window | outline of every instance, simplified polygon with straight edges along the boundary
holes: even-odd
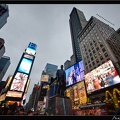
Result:
[[[94,55],[95,59],[97,56],[95,53]]]
[[[95,53],[95,50],[93,50],[93,53]]]
[[[103,57],[101,56],[100,55],[100,59],[103,60]]]
[[[107,53],[104,54],[106,58],[108,55]]]
[[[92,53],[90,53],[90,56],[92,56]]]
[[[92,62],[93,67],[95,64],[95,62]]]
[[[100,62],[98,61],[100,60],[96,59],[96,63]]]
[[[91,64],[89,64],[90,69],[91,68]]]
[[[98,54],[101,55],[101,52],[99,50]]]
[[[92,46],[92,43],[89,44]]]
[[[104,53],[106,51],[104,47],[102,50]]]
[[[89,49],[88,51],[90,52],[92,50]]]
[[[96,49],[98,52],[99,48],[99,47],[97,47]]]
[[[101,43],[100,45],[101,49],[103,46]]]
[[[91,60],[93,60],[93,57],[91,57]]]

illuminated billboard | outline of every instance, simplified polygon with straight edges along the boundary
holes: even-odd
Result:
[[[21,73],[17,72],[17,73],[13,79],[10,90],[13,90],[20,91],[24,92],[24,90],[28,77],[28,75],[26,74]]]
[[[41,81],[44,82],[48,82],[49,78],[49,75],[42,75],[41,77]]]
[[[26,54],[27,53],[31,55],[35,55],[36,53],[36,51],[37,45],[31,42],[30,42],[26,50]]]
[[[66,76],[66,87],[67,87],[83,80],[84,80],[84,68],[83,61],[81,61],[75,64],[69,68],[65,70]]]
[[[10,97],[21,98],[23,93],[21,92],[12,91],[8,91],[6,95],[6,97]]]
[[[19,72],[21,72],[29,74],[31,66],[32,66],[32,60],[26,59],[27,58],[22,58],[22,60],[18,69]]]
[[[80,104],[82,105],[87,103],[87,98],[86,91],[84,83],[84,81],[82,81],[77,84],[78,88],[77,86],[79,96]]]
[[[23,57],[33,60],[35,58],[33,56],[26,53],[25,53]]]
[[[106,62],[97,68],[93,70],[85,75],[85,81],[87,92],[88,93],[94,92],[94,91],[98,90],[111,86],[115,84],[120,83],[120,78],[111,60],[110,60]]]

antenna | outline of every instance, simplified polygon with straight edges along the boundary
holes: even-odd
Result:
[[[111,24],[111,25],[115,26],[116,25],[112,23],[106,19],[101,16],[97,14],[96,15],[100,17]]]

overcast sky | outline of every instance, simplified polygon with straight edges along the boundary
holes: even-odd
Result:
[[[30,76],[31,80],[28,91],[27,95],[27,100],[29,99],[29,95],[31,94],[34,84],[36,84],[41,81],[40,80],[42,71],[45,67],[47,63],[50,63],[56,65],[60,68],[61,63],[63,65],[66,60],[70,60],[70,58],[73,53],[72,48],[70,31],[69,22],[69,15],[74,7],[78,8],[79,10],[83,11],[84,14],[87,20],[89,20],[91,16],[97,17],[99,19],[108,24],[116,30],[120,27],[120,15],[119,17],[120,5],[118,4],[8,4],[9,8],[9,16],[7,22],[0,31],[0,37],[4,39],[5,41],[5,45],[6,51],[4,55],[10,57],[11,61],[10,67],[8,69],[3,79],[3,81],[5,81],[9,75],[13,75],[20,59],[23,53],[27,47],[30,41],[38,45],[37,46],[36,56]],[[108,20],[112,23],[116,25],[114,26],[112,25],[102,19],[95,14],[98,14]]]

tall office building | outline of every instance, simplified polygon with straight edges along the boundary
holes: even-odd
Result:
[[[0,4],[0,29],[7,23],[7,19],[9,16],[9,14],[8,5],[4,4]]]
[[[113,63],[120,75],[120,37],[118,33],[111,27],[98,19],[92,16],[84,28],[79,34],[79,45],[82,56],[83,61],[85,66],[85,72],[87,73],[96,68],[102,64],[109,60],[112,60]]]
[[[0,59],[0,81],[2,81],[2,79],[4,76],[8,68],[11,63],[10,61],[10,57],[4,56]]]
[[[70,27],[71,37],[72,43],[73,53],[74,59],[74,63],[81,61],[82,58],[81,53],[78,42],[78,34],[85,26],[87,22],[87,21],[82,11],[79,10],[74,7],[71,13],[70,12],[70,17],[69,21]]]

